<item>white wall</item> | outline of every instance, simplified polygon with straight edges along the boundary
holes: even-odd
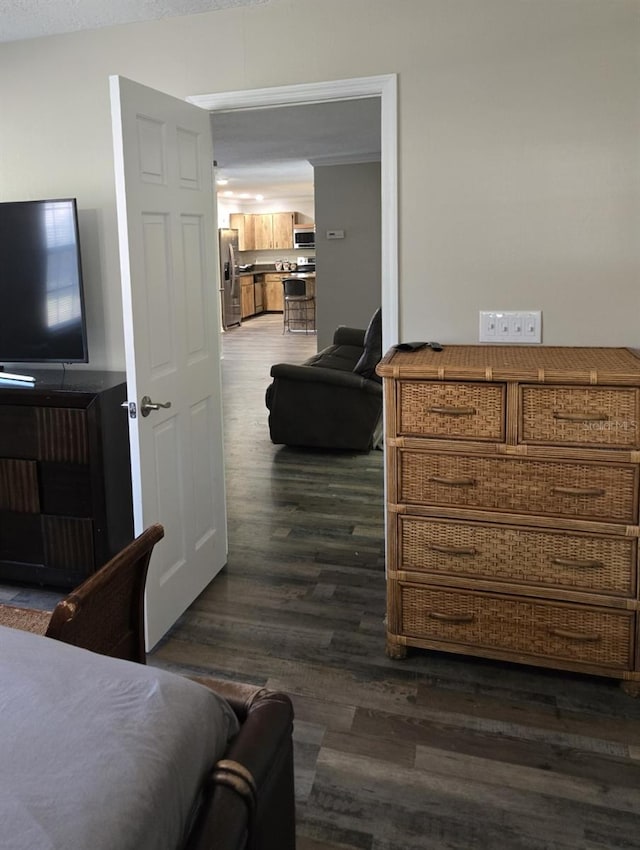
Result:
[[[0,200],[77,195],[87,272],[91,366],[121,369],[123,362],[108,76],[115,72],[181,97],[202,93],[392,73],[399,74],[399,192],[401,337],[466,342],[477,340],[477,311],[482,308],[542,309],[546,343],[638,345],[640,305],[639,175],[640,101],[640,10],[637,0],[294,0],[273,0],[265,5],[0,45]]]
[[[314,167],[316,232],[316,282],[318,350],[331,343],[335,328],[341,324],[353,327],[366,328],[370,318],[381,303],[381,200],[380,162]],[[344,230],[344,238],[330,240],[326,238],[326,230]]]

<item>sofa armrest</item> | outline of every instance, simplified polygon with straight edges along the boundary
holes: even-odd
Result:
[[[361,390],[375,394],[381,395],[382,387],[377,381],[365,378],[357,373],[320,367],[282,363],[273,365],[270,373],[272,377],[292,381],[299,381],[308,384],[314,383]]]
[[[334,333],[333,342],[334,345],[347,345],[363,347],[366,330],[344,326],[338,326]]]

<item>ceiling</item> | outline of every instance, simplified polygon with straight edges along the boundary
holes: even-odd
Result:
[[[372,97],[333,102],[211,113],[214,156],[217,163],[217,177],[229,179],[227,186],[218,186],[218,192],[232,191],[235,199],[241,194],[263,195],[265,200],[285,197],[313,196],[313,166],[355,162],[379,161],[381,148],[380,113],[380,99]]]
[[[6,42],[105,27],[128,23],[208,12],[226,8],[267,4],[270,0],[150,0],[81,0],[0,0],[0,42]]]
[[[218,175],[229,180],[227,187],[219,187],[219,191],[233,191],[236,198],[240,194],[263,195],[265,200],[313,195],[313,165],[380,160],[380,98],[364,98],[337,102],[211,113],[215,157],[218,164]],[[0,0],[0,43],[100,28],[123,24],[213,11],[234,7],[264,5],[271,0]]]

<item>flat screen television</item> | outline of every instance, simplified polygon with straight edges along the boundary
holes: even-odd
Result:
[[[76,199],[65,199],[0,202],[0,363],[63,363],[88,362],[83,284]]]

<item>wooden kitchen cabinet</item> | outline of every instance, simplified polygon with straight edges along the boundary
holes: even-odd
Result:
[[[274,249],[293,250],[293,227],[297,215],[293,212],[277,213],[251,214],[234,213],[230,215],[230,227],[239,231],[239,251],[256,250],[270,250]]]
[[[238,230],[238,249],[241,251],[256,250],[255,233],[255,222],[256,216],[250,214],[234,213],[230,215],[230,228]]]
[[[272,274],[268,273],[264,276],[263,302],[264,312],[283,312],[284,308],[283,286],[282,281],[283,277],[283,273]]]
[[[254,244],[256,250],[268,250],[273,248],[273,218],[272,214],[261,214],[254,215],[255,237]]]
[[[640,697],[640,599],[638,554],[640,481],[640,358],[626,348],[479,346],[448,346],[442,351],[389,352],[376,369],[383,378],[385,399],[385,454],[388,501],[387,554],[387,652],[393,658],[403,658],[410,646],[619,678],[628,692]]]
[[[293,213],[273,213],[272,218],[273,248],[278,249],[290,250],[293,249],[293,226],[295,217]]]
[[[293,227],[295,214],[291,212],[255,215],[255,249],[270,249],[293,250]]]
[[[243,320],[246,318],[254,315],[256,311],[255,306],[254,283],[254,279],[253,275],[244,275],[240,277],[241,287],[241,317]]]

